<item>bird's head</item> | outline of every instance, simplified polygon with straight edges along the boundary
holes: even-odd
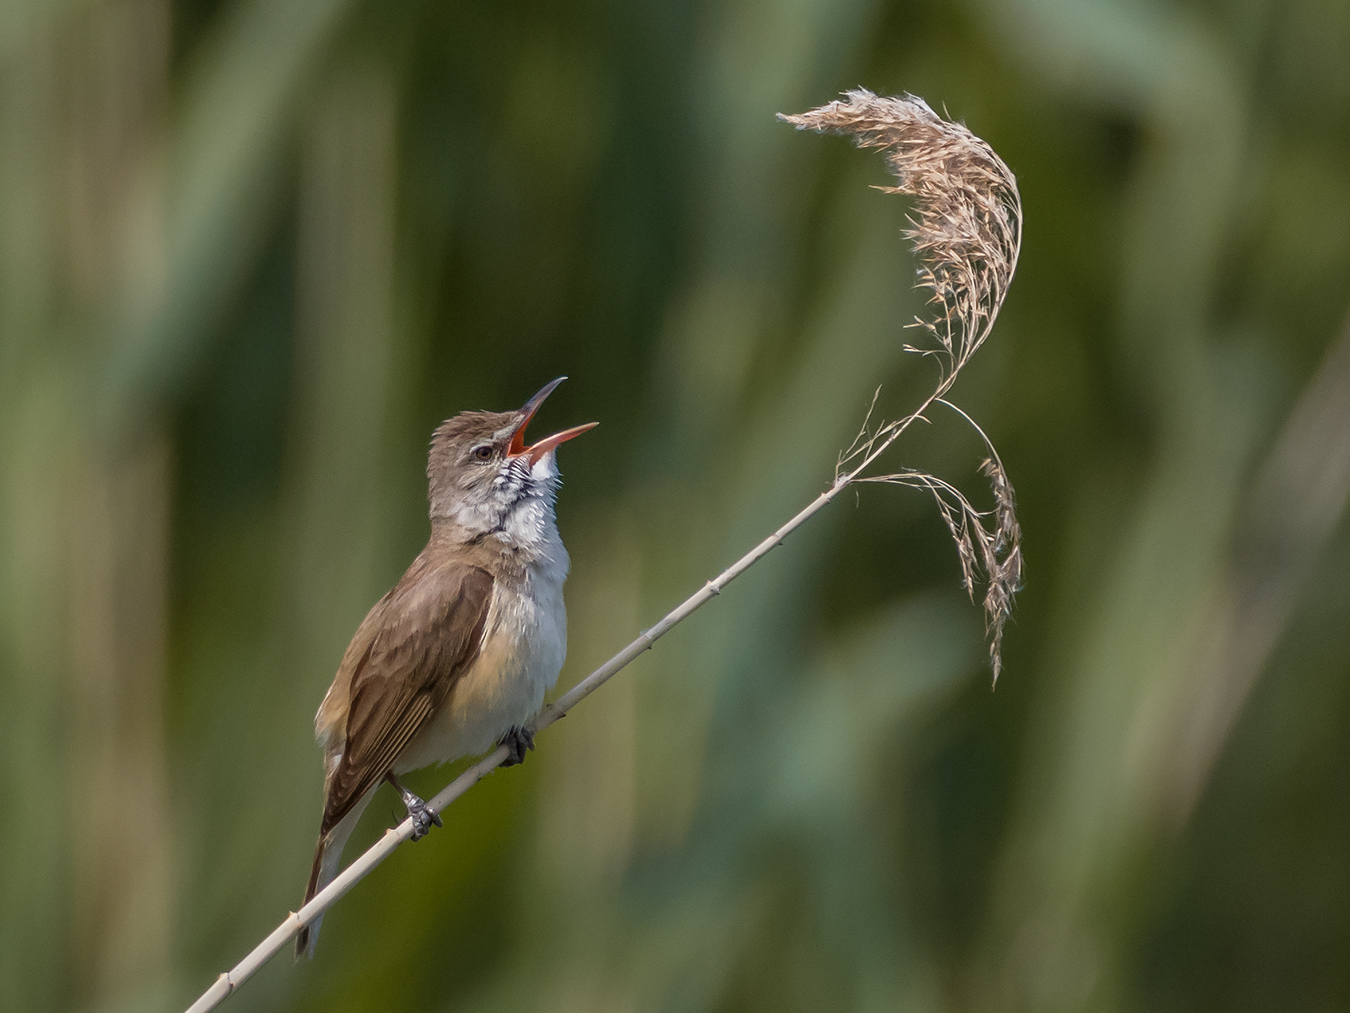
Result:
[[[494,535],[507,544],[527,543],[545,535],[545,526],[551,523],[559,476],[555,451],[560,444],[596,426],[592,422],[560,432],[527,446],[524,440],[525,429],[540,406],[565,377],[561,377],[546,385],[517,411],[505,412],[465,411],[441,424],[433,434],[428,464],[430,511],[432,521],[451,521],[466,539]]]

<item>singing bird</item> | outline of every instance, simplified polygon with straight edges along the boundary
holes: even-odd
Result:
[[[395,586],[372,608],[355,633],[316,716],[316,735],[324,748],[325,798],[319,839],[305,896],[306,903],[336,876],[343,847],[374,791],[386,780],[399,792],[414,824],[414,841],[442,822],[424,802],[400,783],[398,774],[507,746],[511,753],[503,765],[519,763],[534,743],[525,727],[556,680],[566,652],[566,619],[562,591],[570,561],[557,530],[554,508],[559,481],[556,447],[596,425],[580,425],[526,447],[524,430],[540,406],[565,377],[549,383],[516,412],[465,411],[435,429],[427,467],[431,528],[430,540]],[[297,935],[296,954],[313,956],[321,917]]]

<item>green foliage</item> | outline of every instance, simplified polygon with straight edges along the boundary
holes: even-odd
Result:
[[[602,427],[564,449],[560,524],[573,556],[569,685],[825,487],[877,384],[890,418],[932,383],[931,364],[900,351],[916,311],[903,200],[867,189],[891,182],[879,158],[777,123],[855,86],[919,94],[990,142],[1017,175],[1026,216],[1023,256],[1001,320],[956,391],[993,438],[1019,494],[1027,576],[991,695],[979,623],[941,523],[921,494],[871,487],[831,508],[552,731],[522,768],[492,776],[447,813],[445,830],[398,854],[329,914],[314,963],[275,961],[229,1003],[232,1009],[1107,1010],[1342,1008],[1350,1001],[1346,769],[1350,546],[1343,525],[1345,427],[1288,443],[1350,304],[1350,9],[1343,2],[1020,0],[1004,3],[598,3],[288,0],[15,0],[0,11],[0,871],[0,1010],[181,1009],[300,902],[319,816],[321,774],[311,718],[352,631],[425,538],[424,447],[434,424],[464,407],[506,409],[565,372],[545,411],[556,428],[598,418]],[[940,415],[895,454],[983,496],[975,438]],[[393,795],[376,798],[348,854],[394,819]],[[409,786],[431,793],[449,772],[426,771]]]

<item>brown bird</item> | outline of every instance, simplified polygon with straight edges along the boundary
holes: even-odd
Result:
[[[336,877],[343,847],[375,790],[386,780],[398,790],[415,825],[414,841],[442,822],[424,802],[400,783],[397,774],[506,746],[512,751],[503,765],[519,764],[533,744],[524,724],[540,710],[545,692],[555,684],[566,652],[566,620],[562,590],[570,563],[556,526],[554,507],[560,481],[555,450],[597,423],[574,427],[526,447],[523,432],[540,405],[565,377],[546,385],[517,412],[466,411],[443,423],[433,434],[427,467],[432,535],[399,582],[372,608],[356,632],[316,716],[316,734],[325,749],[325,805],[305,902]],[[313,954],[322,917],[297,935],[296,956]]]

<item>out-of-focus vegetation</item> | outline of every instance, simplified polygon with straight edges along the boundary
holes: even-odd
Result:
[[[168,1011],[184,1005],[299,903],[319,815],[321,771],[310,720],[352,630],[425,538],[424,446],[435,423],[464,407],[506,409],[566,372],[539,425],[603,424],[564,451],[560,523],[572,552],[570,684],[822,488],[877,383],[892,413],[931,381],[931,364],[900,352],[916,310],[901,200],[867,189],[888,182],[879,158],[775,122],[852,86],[920,94],[988,139],[1018,175],[1027,218],[1021,266],[999,326],[957,391],[995,440],[1019,492],[1029,574],[992,695],[979,627],[942,524],[920,494],[877,488],[835,506],[545,737],[525,767],[492,777],[447,813],[446,829],[399,853],[330,914],[313,964],[275,961],[229,1004],[243,1010],[1320,1010],[1350,1005],[1350,541],[1343,522],[1349,465],[1350,338],[1340,337],[1350,299],[1350,6],[1342,0],[678,3],[283,0],[8,0],[0,19],[0,1009]],[[898,454],[979,490],[977,441],[939,416]],[[391,794],[373,804],[349,854],[402,811]],[[432,792],[447,774],[430,770],[411,783]]]

